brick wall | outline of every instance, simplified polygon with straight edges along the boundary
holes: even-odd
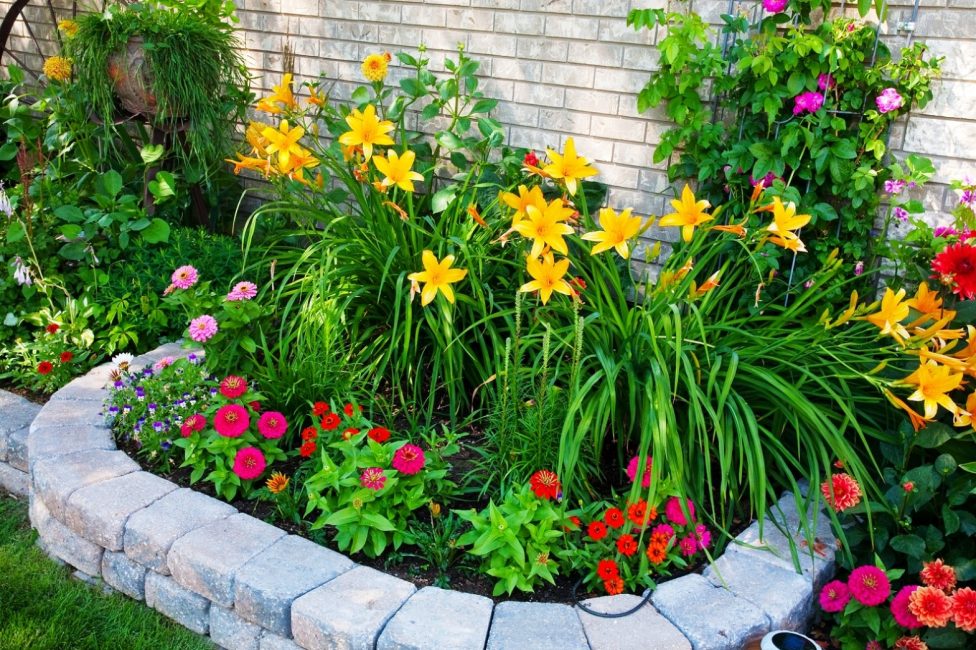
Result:
[[[426,43],[435,72],[459,42],[480,62],[484,91],[501,102],[493,115],[504,124],[510,144],[537,149],[562,148],[567,137],[574,136],[578,152],[594,161],[600,170],[599,179],[611,186],[611,202],[615,207],[633,206],[639,214],[661,214],[667,207],[665,165],[651,165],[652,150],[669,124],[660,110],[642,116],[636,112],[636,95],[657,63],[653,31],[634,32],[624,24],[630,8],[665,7],[663,0],[407,0],[382,2],[369,0],[237,0],[246,57],[256,76],[256,92],[268,91],[287,67],[301,79],[323,77],[336,81],[336,95],[345,97],[361,80],[359,64],[368,53],[387,50],[414,51],[419,43]],[[946,56],[943,79],[937,83],[935,101],[894,128],[891,143],[899,157],[914,151],[931,157],[938,167],[937,183],[924,191],[923,199],[933,221],[944,222],[956,198],[944,183],[967,174],[976,175],[976,8],[976,0],[920,0],[913,38],[927,42],[936,54]],[[906,0],[893,0],[884,36],[894,51],[906,42],[907,32],[896,32],[893,26],[912,17],[912,5]],[[727,0],[689,0],[686,4],[715,23],[728,8]],[[677,233],[654,231],[653,236],[672,237]],[[394,65],[390,80],[396,82],[397,70]],[[0,0],[3,13],[10,0]]]

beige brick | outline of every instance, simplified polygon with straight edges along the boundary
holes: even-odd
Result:
[[[564,64],[547,62],[543,64],[542,75],[542,79],[545,83],[554,84],[565,86],[575,86],[588,88],[593,87],[594,81],[594,68],[572,64]]]
[[[596,76],[594,85],[596,89],[635,93],[639,91],[646,83],[648,79],[647,73],[640,71],[635,71],[619,69],[606,69]]]
[[[545,128],[572,134],[589,134],[591,116],[587,113],[578,112],[555,108],[542,108],[539,114],[539,124]]]
[[[468,36],[465,32],[429,29],[423,29],[423,41],[429,48],[450,51],[455,51],[459,43],[463,43],[466,49]]]
[[[319,0],[285,0],[281,3],[281,11],[287,14],[292,14],[304,16],[318,16],[319,12]]]
[[[593,116],[591,123],[592,133],[605,138],[611,138],[630,142],[643,140],[644,136],[645,122],[641,120],[634,120],[608,116],[601,114]]]
[[[563,105],[565,89],[559,86],[520,82],[514,82],[514,100],[517,102],[528,103],[550,107]]]
[[[486,96],[492,98],[511,102],[514,98],[514,82],[509,80],[493,79],[486,79],[482,85],[482,89]]]
[[[580,136],[573,134],[562,134],[560,141],[560,152],[565,146],[566,141],[569,137],[573,137],[575,149],[578,155],[586,158],[591,162],[597,161],[608,162],[612,160],[613,142],[593,137]]]
[[[553,13],[570,13],[573,11],[572,0],[521,0],[521,6],[522,11],[531,11]]]
[[[434,7],[422,5],[404,5],[402,8],[402,22],[406,24],[417,25],[421,25],[425,27],[442,27],[446,25],[446,16],[447,10],[441,7]]]
[[[659,54],[658,50],[651,46],[631,45],[623,48],[623,67],[636,70],[650,71],[659,69]]]
[[[623,46],[615,44],[588,42],[573,43],[569,51],[568,61],[587,65],[604,66],[619,66],[622,60]]]
[[[494,58],[492,72],[494,77],[519,81],[532,81],[536,82],[541,81],[542,77],[543,64],[541,62],[507,58]]]
[[[638,190],[653,194],[662,194],[669,188],[670,184],[668,180],[667,173],[659,170],[647,169],[641,169],[639,173]]]
[[[359,15],[359,20],[363,21],[378,22],[386,24],[395,24],[400,22],[402,5],[399,3],[392,3],[369,1],[365,1],[360,4]]]
[[[524,13],[496,11],[494,19],[494,31],[497,33],[535,35],[540,35],[544,33],[545,25],[545,16]]]
[[[627,142],[615,142],[613,145],[613,162],[621,164],[644,168],[651,164],[653,153],[653,146],[644,144],[635,144]],[[600,132],[594,129],[594,132]]]
[[[565,93],[565,107],[574,110],[613,114],[617,112],[618,95],[614,93],[585,89],[578,89],[568,88]]]
[[[416,49],[419,45],[422,38],[422,31],[419,27],[399,26],[391,26],[383,31],[382,45],[397,45],[400,48],[389,48],[392,50],[400,49],[406,51],[416,57]]]
[[[503,102],[498,105],[492,115],[496,119],[504,123],[524,127],[538,126],[539,122],[540,108],[533,106],[528,106],[517,103],[509,102]]]
[[[515,57],[517,49],[517,37],[506,34],[498,34],[487,32],[474,32],[469,35],[468,44],[468,51],[474,55],[489,55],[503,57]]]
[[[973,155],[972,150],[972,143],[976,141],[976,122],[960,121],[949,121],[917,116],[911,116],[905,138],[905,150],[926,154],[936,154],[950,157],[963,158],[969,158]]]
[[[243,7],[249,12],[260,11],[277,13],[281,11],[281,0],[246,0]],[[245,12],[237,12],[241,14]]]
[[[359,50],[359,44],[355,42],[336,40],[326,40],[319,41],[319,56],[324,59],[360,61]]]
[[[367,42],[373,43],[377,42],[377,36],[381,28],[379,25],[367,23],[355,22],[344,22],[336,22],[336,36],[337,40],[350,41],[357,44]]]
[[[639,170],[635,168],[615,165],[603,165],[600,170],[600,181],[614,187],[631,190],[635,190],[638,188]]]
[[[931,39],[926,42],[933,56],[939,56],[946,57],[941,66],[943,79],[965,79],[972,80],[976,77],[973,73],[973,61],[976,61],[976,40],[962,41],[964,40],[956,40]]]
[[[916,112],[927,116],[957,118],[976,120],[976,76],[970,81],[937,80],[933,85],[933,101]]]
[[[326,18],[355,20],[359,18],[359,8],[360,2],[348,0],[321,0],[319,10],[319,15]]]
[[[971,13],[962,9],[948,8],[944,10],[921,11],[916,22],[915,38],[923,41],[931,37],[944,38],[973,39],[973,23]]]
[[[604,42],[638,44],[653,44],[655,37],[655,32],[647,29],[636,30],[627,26],[625,18],[601,18],[599,21],[599,41]]]
[[[564,41],[554,41],[550,39],[518,36],[517,56],[521,58],[526,58],[536,60],[559,61],[567,61],[568,43]]]
[[[538,151],[543,151],[548,147],[552,147],[559,142],[559,135],[560,134],[535,128],[528,128],[513,126],[509,129],[509,143],[515,147],[524,147]]]
[[[496,9],[519,9],[519,0],[471,0],[471,7],[484,7]]]
[[[546,36],[584,40],[594,40],[598,37],[599,23],[591,19],[568,15],[559,15],[551,14],[546,17],[545,26],[545,32]]]
[[[492,31],[493,27],[494,13],[493,11],[482,9],[452,9],[447,11],[446,20],[446,26],[450,28],[483,31]]]
[[[577,15],[596,16],[605,16],[626,17],[631,3],[626,0],[574,0],[573,5],[573,10]],[[640,4],[643,9],[644,5],[642,1]]]

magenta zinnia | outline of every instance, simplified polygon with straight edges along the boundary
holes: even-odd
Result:
[[[363,487],[377,491],[381,490],[384,486],[386,479],[386,477],[382,469],[378,467],[372,467],[364,470],[361,475],[360,482]]]
[[[872,565],[865,565],[852,570],[848,580],[848,586],[853,597],[863,605],[874,606],[884,603],[890,594],[890,584],[884,571]]]
[[[203,343],[211,339],[218,331],[218,323],[211,315],[202,315],[192,320],[189,325],[189,335],[192,340]]]
[[[176,269],[171,276],[171,282],[176,288],[183,289],[188,289],[195,285],[198,280],[198,272],[193,266],[185,265]]]
[[[908,585],[903,587],[896,595],[891,602],[890,609],[894,619],[898,625],[907,629],[915,629],[924,626],[911,611],[909,607],[911,594],[920,587],[917,585]]]
[[[825,612],[832,613],[841,612],[846,606],[850,599],[850,591],[847,585],[843,582],[839,580],[835,580],[826,584],[822,589],[819,596],[819,602],[821,607]]]
[[[245,379],[241,377],[233,375],[229,375],[220,382],[220,393],[226,397],[234,400],[244,394],[247,390],[247,384]]]
[[[229,437],[239,437],[249,428],[250,422],[250,418],[247,410],[242,406],[235,404],[230,404],[222,407],[218,410],[214,418],[214,427],[220,436]]]
[[[260,434],[266,438],[271,439],[276,439],[282,437],[286,431],[287,427],[287,423],[285,417],[279,412],[270,411],[262,414],[258,422],[258,429]]]
[[[641,473],[641,483],[642,487],[646,488],[650,487],[651,481],[652,458],[647,455],[645,462],[645,469]],[[637,473],[639,458],[639,456],[634,456],[629,463],[626,472],[631,483],[634,483],[637,479]]]
[[[424,467],[425,461],[424,451],[418,446],[409,443],[404,445],[395,452],[392,462],[392,466],[403,474],[412,475],[417,474]]]
[[[680,526],[687,525],[689,522],[682,508],[681,501],[676,497],[670,497],[666,503],[665,508],[665,514],[670,521]],[[693,502],[689,499],[685,499],[685,504],[692,522],[695,518],[695,510]]]
[[[258,449],[254,447],[245,447],[237,452],[234,462],[233,469],[234,473],[244,480],[251,480],[259,477],[266,467],[266,461],[263,453]]]

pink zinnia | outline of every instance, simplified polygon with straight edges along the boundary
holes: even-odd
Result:
[[[161,359],[153,364],[153,370],[158,371],[162,370],[168,367],[174,363],[175,359],[171,356],[168,356]]]
[[[641,475],[641,485],[646,488],[650,487],[651,482],[652,458],[648,455],[645,461],[645,469]],[[636,480],[637,470],[639,460],[639,456],[634,456],[629,463],[626,472],[632,484]]]
[[[913,629],[923,627],[923,625],[911,611],[909,607],[911,594],[920,587],[917,585],[909,585],[902,588],[893,599],[890,606],[891,612],[897,624],[902,627],[909,629]]]
[[[765,9],[771,13],[777,13],[782,12],[785,8],[787,4],[787,0],[763,0],[762,4]]]
[[[171,276],[172,285],[180,289],[188,289],[195,285],[198,280],[198,272],[193,266],[185,265],[176,269]]]
[[[261,450],[254,447],[246,447],[239,450],[235,456],[233,468],[234,473],[244,480],[251,480],[259,477],[266,467],[266,460]]]
[[[831,480],[821,484],[821,491],[828,505],[832,507],[837,513],[855,506],[861,501],[861,491],[857,482],[849,475],[845,473],[832,474]]]
[[[216,319],[209,315],[202,315],[192,320],[189,325],[189,335],[192,340],[203,343],[211,339],[218,331],[218,325]]]
[[[659,524],[652,529],[652,535],[663,534],[669,539],[675,536],[675,532],[673,527],[667,524]]]
[[[696,526],[694,534],[697,542],[697,549],[702,550],[707,549],[711,544],[712,538],[712,534],[704,524],[700,524]]]
[[[899,109],[903,104],[903,99],[894,87],[886,88],[876,99],[876,105],[880,113],[884,114]]]
[[[853,597],[863,605],[874,606],[884,603],[890,594],[890,584],[884,571],[872,565],[864,565],[853,570],[848,579],[848,586]]]
[[[235,438],[241,436],[249,428],[250,422],[248,411],[242,406],[235,404],[230,404],[222,407],[218,410],[214,418],[214,427],[221,436]]]
[[[364,470],[360,478],[360,482],[363,487],[377,491],[381,490],[384,486],[386,479],[386,477],[382,469],[378,467],[372,467]]]
[[[241,301],[253,299],[257,294],[257,285],[251,282],[244,281],[236,284],[225,298],[229,301]]]
[[[826,91],[832,89],[837,85],[832,75],[828,74],[820,74],[817,81],[818,87],[821,91]]]
[[[392,462],[392,466],[402,473],[409,475],[413,475],[419,472],[424,466],[425,462],[424,450],[417,446],[409,443],[404,445],[395,452]]]
[[[681,554],[686,557],[694,556],[698,549],[698,542],[693,534],[689,534],[679,540],[679,546]]]
[[[826,584],[822,589],[819,596],[819,604],[824,611],[830,613],[837,613],[841,611],[845,608],[851,597],[849,588],[845,583],[839,580],[835,580]]]
[[[680,526],[688,525],[688,521],[682,509],[681,502],[677,497],[670,497],[666,503],[665,508],[665,514],[670,521]],[[693,522],[695,518],[695,511],[693,502],[689,499],[685,499],[688,513]]]
[[[805,112],[814,113],[820,109],[823,104],[824,98],[820,93],[809,91],[796,96],[794,102],[793,114],[798,115]]]
[[[269,439],[276,439],[282,437],[286,431],[287,427],[287,422],[284,416],[279,412],[270,411],[262,414],[258,422],[258,429],[260,434]]]
[[[235,399],[243,395],[247,390],[247,383],[245,379],[241,377],[233,375],[229,375],[220,382],[220,393],[226,397],[231,399]]]

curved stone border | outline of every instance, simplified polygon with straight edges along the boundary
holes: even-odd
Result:
[[[755,522],[702,575],[690,574],[661,584],[653,594],[652,603],[630,616],[614,619],[596,617],[568,605],[508,601],[495,605],[486,597],[429,587],[418,590],[413,584],[353,562],[349,558],[239,512],[227,504],[147,473],[117,447],[100,414],[111,365],[102,365],[58,391],[32,422],[26,442],[31,524],[39,531],[39,545],[54,557],[161,612],[228,649],[268,650],[334,648],[393,650],[438,649],[541,650],[738,649],[772,629],[804,627],[811,614],[813,595],[833,574],[835,545],[826,515],[817,517],[816,537],[824,544],[799,556],[802,574],[794,570],[787,533],[806,551],[794,496],[786,495],[765,519],[763,539]],[[633,607],[636,596],[624,595],[587,600],[590,609],[609,613]],[[183,351],[172,343],[134,360],[134,368]]]

